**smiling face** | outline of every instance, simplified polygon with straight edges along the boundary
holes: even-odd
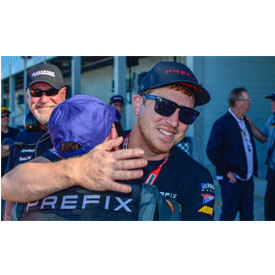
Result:
[[[27,90],[26,95],[27,100],[30,110],[35,117],[39,124],[41,129],[43,129],[45,124],[49,121],[50,116],[53,110],[57,105],[65,100],[66,92],[66,88],[64,87],[62,88],[61,88],[58,94],[54,96],[46,96],[45,92],[41,97],[33,97]],[[45,90],[53,88],[52,86],[46,83],[39,82],[34,84],[29,87],[31,89],[36,89]]]
[[[181,141],[184,137],[189,126],[179,121],[179,115],[180,109],[178,109],[169,117],[165,117],[160,115],[155,112],[155,105],[156,101],[148,98],[145,103],[143,98],[139,95],[135,95],[133,99],[134,107],[136,118],[133,129],[133,139],[136,141],[131,145],[131,138],[129,143],[132,147],[140,147],[144,149],[148,159],[160,159],[164,157],[166,153],[170,151],[172,147]],[[167,87],[152,89],[151,95],[159,96],[175,102],[181,106],[185,106],[190,108],[194,108],[194,98],[182,93],[182,92],[173,90]]]

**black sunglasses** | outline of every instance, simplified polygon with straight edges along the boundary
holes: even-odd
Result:
[[[168,117],[172,115],[176,110],[178,107],[180,110],[179,117],[179,121],[185,124],[189,125],[193,123],[199,115],[201,113],[191,108],[183,106],[180,106],[176,103],[167,99],[161,97],[148,94],[146,94],[142,96],[145,98],[152,99],[156,101],[155,108],[155,112],[160,115],[163,116]]]
[[[8,117],[9,119],[10,115],[8,114],[1,114],[1,118]]]
[[[28,89],[28,90],[33,97],[41,97],[45,91],[46,96],[53,96],[58,94],[60,90],[53,88],[45,90],[35,89]]]

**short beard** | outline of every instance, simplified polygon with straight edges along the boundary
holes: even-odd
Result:
[[[143,144],[152,152],[156,154],[165,154],[169,152],[172,148],[174,146],[172,146],[167,150],[162,150],[158,148],[156,148],[152,139],[148,134],[145,133],[148,131],[144,130],[144,129],[148,128],[141,122],[140,124],[140,120],[139,118],[138,123],[139,127],[141,135],[142,135],[143,139]]]
[[[42,118],[44,117],[39,114],[35,113],[34,116],[37,121],[41,124],[43,125],[47,123],[48,123],[49,119],[50,118]]]

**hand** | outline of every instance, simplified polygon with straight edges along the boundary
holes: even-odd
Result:
[[[252,125],[252,121],[251,118],[247,117],[249,116],[244,115],[244,118],[248,121],[249,125]]]
[[[77,184],[87,189],[101,191],[105,191],[107,190],[125,193],[131,192],[131,186],[126,184],[116,182],[116,180],[136,179],[142,177],[143,173],[142,168],[147,165],[147,160],[143,159],[144,151],[138,148],[132,149],[123,149],[112,151],[112,149],[118,146],[122,143],[123,139],[124,138],[120,137],[116,139],[108,141],[96,147],[88,153],[78,158],[74,158],[74,164],[72,168],[75,173],[75,178],[77,178]]]
[[[236,178],[234,174],[230,171],[226,176],[229,178],[229,182],[232,184],[234,184],[236,182]]]

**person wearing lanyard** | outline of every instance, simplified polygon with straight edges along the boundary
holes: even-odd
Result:
[[[253,209],[254,184],[253,175],[257,176],[258,165],[254,140],[249,123],[244,116],[250,109],[251,101],[248,92],[245,87],[233,89],[228,97],[229,109],[227,113],[214,122],[207,145],[206,152],[209,159],[216,168],[217,178],[221,187],[222,204],[222,212],[220,216],[220,220],[234,220],[239,210],[240,213],[240,220],[254,220]]]
[[[208,170],[175,145],[184,138],[190,124],[194,123],[200,113],[193,108],[206,104],[210,101],[210,96],[207,90],[199,84],[193,72],[184,64],[176,62],[158,62],[142,79],[137,93],[133,98],[133,107],[135,118],[134,124],[131,132],[123,132],[124,142],[122,150],[117,150],[114,155],[118,152],[125,152],[125,156],[129,155],[129,150],[141,150],[143,158],[137,162],[133,156],[131,162],[119,160],[112,165],[127,168],[130,163],[134,169],[139,167],[133,165],[139,163],[142,173],[135,171],[136,178],[141,178],[143,182],[154,185],[166,199],[173,199],[181,205],[181,212],[182,220],[214,220],[215,189],[212,177]],[[48,183],[54,182],[54,188],[51,184],[43,185],[38,176],[36,183],[39,187],[39,192],[28,192],[24,199],[29,198],[36,200],[63,189],[76,185],[81,185],[85,188],[89,188],[88,184],[82,185],[90,178],[89,172],[93,166],[88,153],[72,162],[68,160],[54,163],[43,163],[43,171],[38,172],[46,175]],[[15,174],[20,172],[24,174],[31,170],[32,176],[36,176],[41,163],[30,163],[28,167],[23,165],[5,179],[4,187],[9,182],[16,179]],[[131,192],[131,187],[127,182],[130,174],[134,180],[134,175],[131,171],[131,166],[127,169],[115,174],[113,178],[119,181],[126,180],[124,187],[117,191]],[[114,182],[104,182],[100,181],[97,186],[103,185],[105,190],[113,186]],[[20,184],[27,185],[27,177],[21,177]],[[62,165],[66,165],[66,169],[61,169]],[[80,168],[76,176],[76,167]],[[15,195],[7,192],[10,197]]]
[[[271,99],[271,104],[272,114],[267,120],[262,130],[259,130],[253,123],[249,117],[246,117],[250,124],[254,136],[259,142],[263,143],[267,141],[267,157],[265,163],[268,167],[266,177],[267,182],[267,186],[265,196],[265,221],[275,221],[275,148],[275,92],[271,95],[266,97],[267,99]]]
[[[176,146],[184,137],[190,124],[194,123],[200,113],[193,108],[197,106],[203,105],[209,102],[210,96],[206,89],[199,85],[193,73],[183,64],[175,62],[161,62],[156,65],[143,77],[139,87],[138,92],[133,98],[133,104],[135,119],[131,132],[127,131],[123,133],[124,138],[123,149],[137,147],[142,148],[145,152],[145,157],[148,161],[148,165],[144,170],[144,174],[142,179],[145,183],[155,185],[166,198],[172,198],[177,200],[182,206],[182,220],[213,220],[214,212],[215,190],[212,177],[209,171]]]

